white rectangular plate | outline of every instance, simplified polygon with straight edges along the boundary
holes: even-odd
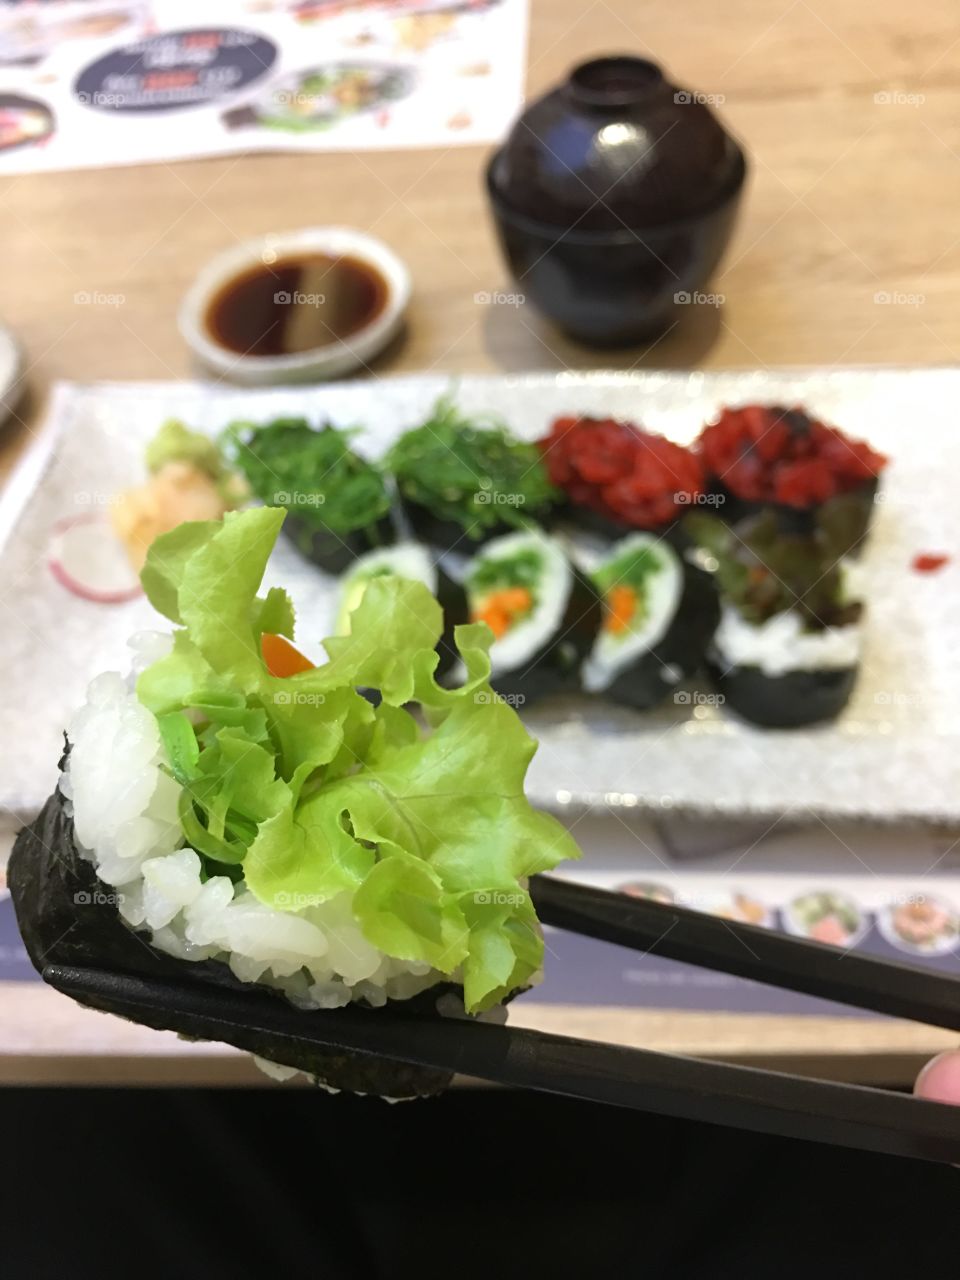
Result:
[[[853,702],[834,725],[791,731],[759,730],[691,697],[647,715],[581,697],[525,708],[524,719],[541,744],[528,779],[531,799],[548,807],[596,805],[713,815],[775,817],[808,811],[822,816],[953,822],[960,818],[960,509],[956,494],[960,465],[960,370],[840,370],[815,372],[577,374],[461,378],[454,388],[464,410],[500,412],[518,435],[536,439],[558,413],[627,417],[686,442],[722,404],[753,401],[799,403],[890,454],[865,565],[868,611],[865,659]],[[159,622],[143,599],[111,607],[86,602],[66,592],[53,578],[45,561],[51,528],[58,519],[110,503],[117,490],[143,479],[143,447],[165,417],[175,416],[214,434],[235,417],[261,421],[284,413],[365,426],[356,446],[375,457],[405,428],[418,423],[451,380],[434,376],[414,376],[316,387],[253,391],[190,383],[61,385],[52,399],[44,431],[0,502],[2,622],[0,645],[0,805],[14,821],[35,813],[54,783],[63,727],[94,673],[127,667],[126,638]],[[300,643],[317,658],[332,615],[333,583],[284,545],[271,562],[270,581],[287,585],[298,607]],[[947,552],[952,558],[938,573],[918,573],[911,561],[923,552]]]

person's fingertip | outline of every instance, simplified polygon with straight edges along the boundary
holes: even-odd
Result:
[[[916,1095],[925,1099],[944,1103],[960,1105],[960,1051],[949,1051],[938,1056],[929,1062],[919,1074],[914,1089]]]

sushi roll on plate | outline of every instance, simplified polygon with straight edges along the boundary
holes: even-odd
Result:
[[[515,439],[496,418],[465,415],[446,395],[437,401],[426,421],[402,434],[387,454],[384,465],[394,477],[403,513],[415,537],[439,549],[469,554],[482,544],[509,531],[545,521],[559,494],[550,483],[536,444]]]
[[[694,675],[702,666],[706,649],[717,625],[719,608],[714,587],[707,574],[682,560],[670,544],[649,534],[635,533],[621,540],[590,574],[604,601],[603,625],[581,672],[584,690],[601,694],[643,711],[657,705],[682,681]]]
[[[834,719],[847,704],[858,677],[862,645],[862,602],[859,598],[856,569],[823,538],[782,533],[773,513],[768,512],[731,530],[707,515],[688,517],[689,533],[700,541],[700,559],[714,571],[720,599],[720,620],[707,652],[707,669],[726,706],[754,724],[775,728],[792,728]]]
[[[811,534],[819,518],[851,525],[851,543],[860,545],[868,533],[876,493],[887,458],[865,443],[816,418],[801,407],[752,405],[723,409],[716,421],[705,425],[694,447],[704,466],[712,495],[722,500],[721,512],[731,524],[770,508],[785,533]]]
[[[835,719],[850,700],[858,675],[861,647],[861,629],[855,625],[807,630],[800,614],[787,610],[760,624],[747,623],[733,606],[725,605],[709,657],[709,667],[715,686],[725,699],[725,704],[751,722],[770,728],[791,728]]]
[[[440,657],[436,674],[445,674],[457,658],[454,637],[455,628],[468,621],[466,598],[462,587],[446,573],[430,550],[415,542],[401,542],[391,547],[370,552],[356,560],[340,580],[340,596],[335,629],[337,636],[349,635],[351,630],[351,616],[359,606],[371,581],[390,576],[422,583],[437,600],[443,612],[444,628],[437,647]]]
[[[439,606],[422,583],[393,577],[372,580],[351,618],[351,635],[325,641],[330,660],[316,667],[293,646],[293,611],[283,590],[256,594],[284,513],[261,507],[214,522],[183,525],[153,543],[143,573],[143,586],[153,605],[176,625],[173,635],[141,636],[137,642],[139,675],[100,674],[69,726],[59,783],[40,815],[16,840],[8,877],[23,940],[35,966],[76,966],[133,977],[172,979],[292,1003],[308,1021],[312,1012],[352,1005],[384,1018],[397,1003],[473,1016],[496,1014],[513,994],[537,981],[543,954],[542,934],[525,882],[578,851],[562,825],[528,805],[522,783],[534,746],[514,711],[490,693],[487,628],[462,626],[456,636],[467,674],[460,687],[443,689],[433,679],[442,622]],[[445,1074],[295,1045],[249,1028],[226,1034],[228,1043],[332,1086],[399,1097],[434,1092],[446,1082]],[[161,1007],[144,1016],[150,1025],[190,1034],[177,1011]],[[377,708],[356,693],[359,686],[381,691]],[[86,1001],[110,1013],[111,997],[101,991]]]
[[[243,474],[253,492],[265,505],[284,508],[288,513],[283,532],[311,562],[330,574],[342,573],[359,556],[373,549],[391,545],[397,538],[392,514],[393,498],[388,481],[376,465],[356,452],[351,442],[355,432],[327,424],[316,430],[303,418],[283,418],[259,425],[243,421],[231,424],[222,435],[223,451]]]
[[[491,541],[467,566],[464,582],[471,619],[487,624],[494,636],[490,652],[492,688],[499,694],[520,704],[550,693],[578,690],[580,666],[592,647],[601,625],[602,599],[589,579],[576,567],[558,541],[539,531],[512,533]]]
[[[654,533],[683,545],[682,528],[678,521],[695,505],[707,499],[701,461],[691,449],[630,422],[581,416],[557,417],[546,436],[539,442],[549,478],[566,496],[567,502],[560,514],[575,527],[608,540],[620,538],[633,531]]]

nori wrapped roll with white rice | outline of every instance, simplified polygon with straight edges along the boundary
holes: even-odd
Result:
[[[707,653],[707,668],[727,707],[754,723],[771,728],[792,728],[833,719],[843,710],[853,690],[860,667],[863,604],[856,586],[857,569],[845,556],[847,548],[822,528],[810,537],[781,532],[775,513],[769,511],[732,529],[707,516],[689,516],[687,529],[700,542],[702,563],[715,573],[721,602],[720,621]]]
[[[451,578],[438,563],[435,555],[416,542],[400,542],[389,548],[370,552],[356,560],[342,577],[340,583],[340,599],[335,627],[336,635],[350,635],[350,616],[362,601],[369,582],[378,577],[393,576],[423,583],[440,604],[443,613],[444,629],[437,646],[440,659],[437,669],[438,676],[446,673],[457,659],[454,637],[455,628],[468,621],[466,597],[462,587]]]
[[[294,616],[285,592],[256,593],[284,516],[277,509],[257,508],[214,523],[186,524],[153,543],[142,578],[149,600],[178,626],[173,635],[138,640],[140,676],[99,675],[70,725],[61,781],[38,820],[16,840],[9,879],[25,944],[36,966],[75,965],[135,976],[172,977],[291,1002],[303,1013],[349,1005],[388,1018],[391,1007],[433,1008],[453,991],[471,1016],[493,1010],[536,979],[543,955],[541,930],[525,887],[527,878],[577,853],[560,823],[531,809],[522,790],[533,745],[514,711],[490,693],[486,627],[459,627],[456,637],[466,674],[462,686],[443,690],[433,677],[442,622],[439,606],[422,584],[393,577],[373,579],[351,618],[351,635],[325,641],[329,661],[314,667],[291,643]],[[444,1074],[301,1049],[278,1060],[336,1087],[408,1097],[443,1087]],[[228,1042],[277,1061],[270,1038],[230,1032]],[[149,1025],[190,1032],[174,1009],[149,1015]],[[355,691],[361,686],[379,689],[382,702],[375,709]],[[110,1011],[109,998],[88,1001]],[[419,703],[423,719],[405,708]]]
[[[493,633],[490,683],[496,692],[520,705],[551,693],[578,690],[580,666],[595,640],[601,624],[602,602],[593,584],[572,562],[558,541],[540,531],[513,533],[492,541],[469,563],[464,580],[471,618],[486,623]]]
[[[752,405],[723,409],[716,421],[706,424],[694,446],[704,465],[712,495],[721,503],[720,513],[732,525],[766,511],[772,512],[782,533],[811,536],[825,518],[841,521],[856,532],[847,553],[854,555],[868,535],[881,473],[888,460],[864,441],[849,436],[799,407]]]
[[[537,445],[515,439],[497,419],[464,416],[449,397],[442,397],[434,406],[428,421],[405,432],[388,452],[384,463],[395,479],[403,512],[415,537],[445,551],[473,552],[477,545],[515,529],[544,521],[560,494],[551,486]]]
[[[705,573],[682,560],[670,544],[650,534],[634,533],[620,541],[589,575],[604,599],[603,626],[582,670],[583,687],[587,692],[603,694],[618,702],[644,711],[657,705],[683,681],[698,673],[718,620],[719,608],[713,584]]]
[[[316,430],[303,418],[283,418],[261,425],[238,421],[227,428],[222,437],[224,451],[245,476],[254,494],[266,505],[283,508],[289,513],[283,532],[309,560],[328,573],[341,573],[359,556],[372,549],[391,545],[396,539],[390,486],[380,470],[351,447],[352,432],[328,424]]]
[[[565,496],[565,504],[556,511],[559,523],[566,522],[610,542],[634,532],[643,532],[669,539],[681,551],[686,544],[681,530],[682,517],[706,496],[701,461],[689,448],[630,422],[577,415],[555,418],[548,434],[539,441],[549,478]]]

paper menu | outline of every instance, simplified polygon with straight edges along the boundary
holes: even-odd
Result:
[[[377,3],[201,0],[191,6],[176,0],[9,1],[0,5],[0,174],[144,163],[255,150],[325,151],[444,146],[495,142],[506,132],[522,101],[528,0],[381,0]]]

